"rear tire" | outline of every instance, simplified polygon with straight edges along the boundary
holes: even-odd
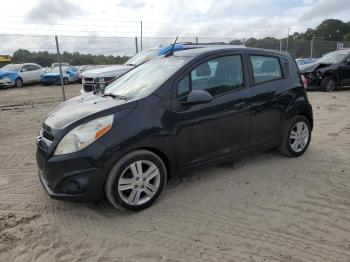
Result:
[[[290,122],[286,125],[281,143],[278,149],[283,155],[290,157],[297,157],[302,155],[307,149],[310,143],[311,139],[311,126],[309,122],[305,117],[301,116],[297,116],[292,118]]]
[[[23,82],[21,78],[17,78],[15,81],[15,86],[16,88],[20,88],[23,87]]]
[[[336,88],[336,83],[335,79],[330,76],[329,76],[325,77],[325,78],[321,80],[321,90],[326,92],[330,92],[335,90]]]
[[[137,150],[130,153],[118,160],[111,170],[106,180],[105,189],[106,196],[110,203],[115,207],[122,210],[126,209],[135,211],[144,209],[153,204],[165,188],[167,177],[167,173],[166,168],[162,160],[155,154],[147,150]]]

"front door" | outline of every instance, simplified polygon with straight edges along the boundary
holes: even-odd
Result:
[[[174,144],[178,168],[183,168],[210,160],[236,152],[248,147],[250,126],[250,113],[248,104],[250,96],[250,91],[244,83],[243,63],[240,55],[229,55],[227,56],[215,57],[194,66],[177,82],[173,102],[174,138]],[[186,101],[187,95],[193,90],[205,90],[213,96],[213,100],[207,103],[192,105],[186,105],[181,102]]]
[[[33,81],[33,77],[31,69],[31,66],[29,65],[23,65],[20,71],[20,75],[23,81],[23,83],[31,83]]]

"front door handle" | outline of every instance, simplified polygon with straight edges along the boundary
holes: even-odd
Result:
[[[232,107],[236,110],[239,110],[244,108],[246,104],[246,102],[242,102],[240,103],[236,104]]]

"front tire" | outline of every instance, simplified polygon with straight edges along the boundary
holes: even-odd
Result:
[[[15,81],[15,87],[20,88],[23,86],[23,82],[21,78],[17,78]]]
[[[144,209],[153,204],[165,188],[167,177],[167,173],[166,168],[162,160],[155,154],[147,150],[137,150],[126,155],[116,162],[109,174],[106,181],[105,188],[106,197],[113,206],[119,209],[126,209],[135,211]]]
[[[321,87],[322,91],[329,92],[331,92],[335,90],[336,88],[336,83],[335,79],[330,76],[329,76],[325,77],[325,78],[321,80]]]
[[[69,83],[68,78],[64,78],[63,81],[64,85],[68,85]]]
[[[291,157],[297,157],[302,155],[307,149],[310,143],[311,139],[311,126],[309,122],[305,117],[301,116],[296,116],[288,123],[284,131],[283,138],[281,143],[278,149],[284,155]]]

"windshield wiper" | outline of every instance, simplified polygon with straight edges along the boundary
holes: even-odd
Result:
[[[129,100],[128,99],[126,96],[114,94],[112,93],[105,93],[101,95],[103,96],[101,97],[111,97],[115,99],[125,100]]]
[[[127,66],[137,66],[134,64],[129,63],[127,64],[125,65]]]

